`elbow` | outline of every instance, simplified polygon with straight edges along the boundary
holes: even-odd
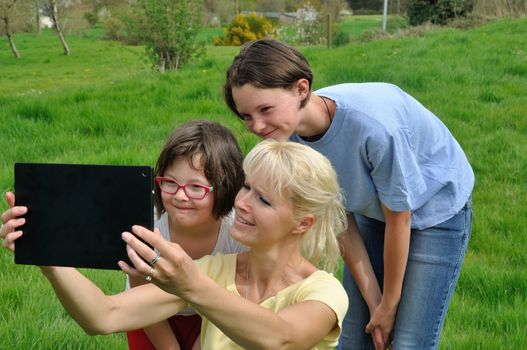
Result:
[[[104,335],[108,335],[116,332],[120,330],[115,328],[115,322],[112,322],[110,316],[105,320],[101,320],[89,322],[82,322],[84,323],[79,322],[79,324],[85,333],[90,336]]]
[[[284,336],[277,336],[272,339],[269,339],[266,343],[262,345],[261,349],[270,350],[278,350],[276,349],[283,350],[299,350],[299,344],[295,342],[289,337],[286,335],[282,335]]]
[[[90,336],[105,335],[103,334],[93,330],[85,330],[87,329],[84,330],[87,335]]]
[[[106,309],[102,309],[98,312],[92,317],[84,318],[76,318],[77,323],[80,325],[85,333],[90,336],[103,335],[107,335],[122,331],[122,329],[119,329],[120,321],[119,323],[120,317],[116,312],[117,308],[116,308],[115,304],[110,303]]]
[[[82,326],[83,331],[89,336],[106,335],[113,333],[113,332],[108,329],[92,325],[88,326]]]

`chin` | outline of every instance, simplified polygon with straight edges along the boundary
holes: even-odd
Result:
[[[232,238],[241,243],[245,244],[243,237],[244,235],[242,234],[236,230],[231,228],[230,234]]]
[[[274,140],[284,142],[289,141],[289,139],[291,134],[278,133],[276,136],[272,137]]]

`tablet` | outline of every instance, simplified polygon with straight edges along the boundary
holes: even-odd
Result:
[[[136,224],[153,229],[153,214],[152,169],[146,166],[87,165],[78,164],[14,163],[15,183],[14,187],[16,206],[28,206],[28,212],[25,216],[26,222],[20,229],[25,233],[15,243],[15,263],[44,266],[62,266],[104,269],[119,269],[117,262],[123,260],[130,263],[126,251],[126,243],[120,238],[123,231],[131,231],[131,227]]]

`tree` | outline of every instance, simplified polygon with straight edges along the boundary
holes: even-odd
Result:
[[[45,13],[49,16],[51,21],[53,25],[53,28],[59,39],[63,47],[65,55],[69,55],[70,51],[69,47],[64,37],[63,31],[63,27],[60,23],[60,14],[63,10],[71,5],[77,1],[74,0],[45,0],[44,3],[44,7]]]
[[[11,24],[10,19],[12,18],[17,0],[0,0],[0,16],[3,21],[6,34],[11,49],[15,57],[18,59],[21,57],[15,45],[14,41],[12,37],[11,28]]]
[[[41,31],[40,24],[40,0],[34,0],[33,4],[33,8],[35,17],[35,20],[36,30],[39,35]]]
[[[202,17],[203,5],[202,1],[196,0],[138,0],[135,8],[140,22],[142,38],[145,43],[148,55],[154,64],[162,72],[166,70],[176,70],[192,58],[200,55],[202,51],[202,45],[196,42],[196,37],[202,26]]]
[[[321,11],[322,9],[325,14],[330,14],[334,19],[338,19],[340,14],[341,10],[349,8],[348,3],[346,0],[324,0],[322,1],[321,2]]]

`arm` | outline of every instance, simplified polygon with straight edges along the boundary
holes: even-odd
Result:
[[[143,328],[143,330],[156,349],[168,349],[166,350],[175,349],[179,349],[179,344],[177,339],[169,324],[166,320]],[[130,287],[134,287],[146,284],[146,282],[143,278],[139,278],[131,276],[129,276]]]
[[[338,236],[341,249],[341,253],[344,261],[348,267],[369,309],[371,316],[381,302],[382,297],[381,290],[375,275],[367,252],[360,234],[354,217],[352,213],[347,214],[348,223],[347,230]],[[376,349],[383,349],[388,337],[383,337],[382,333],[377,329],[373,328],[367,331],[371,333]]]
[[[42,272],[51,284],[58,298],[66,310],[85,331],[90,335],[111,333],[137,329],[165,319],[171,315],[176,313],[185,306],[185,302],[174,296],[166,293],[152,285],[141,286],[113,296],[107,296],[94,284],[75,269],[62,267],[41,267]]]
[[[191,304],[226,334],[230,338],[243,348],[252,349],[307,349],[315,346],[337,326],[337,318],[333,310],[328,306],[318,301],[305,301],[289,306],[277,313],[246,300],[218,286],[211,283],[206,291],[205,287],[199,292],[194,294]]]
[[[219,328],[230,338],[244,348],[259,349],[300,349],[313,347],[338,326],[336,313],[330,307],[319,301],[304,301],[290,306],[277,313],[256,304],[226,290],[199,270],[197,266],[177,244],[165,241],[145,228],[134,226],[133,232],[158,250],[162,257],[155,266],[155,271],[152,281],[166,291],[180,296]],[[119,266],[127,273],[138,276],[148,274],[151,268],[145,261],[149,261],[155,255],[154,251],[130,234],[122,234],[129,247],[129,257],[137,269],[133,269],[122,262]]]
[[[346,231],[339,235],[339,242],[341,246],[341,251],[344,262],[346,263],[366,302],[371,314],[380,302],[382,297],[380,288],[376,278],[367,252],[362,239],[358,230],[354,215],[349,212],[347,216],[348,222],[348,226]]]
[[[109,333],[140,328],[167,318],[187,306],[181,299],[167,293],[152,285],[144,286],[113,296],[105,296],[100,289],[75,269],[62,267],[41,267],[42,272],[50,282],[62,304],[65,308],[86,332],[90,334]],[[7,192],[6,197],[9,209],[1,214],[2,224],[0,231],[0,236],[3,240],[3,246],[14,252],[15,247],[15,241],[24,234],[18,228],[24,224],[25,220],[22,216],[28,212],[27,207],[14,206],[15,200],[13,193]]]
[[[383,210],[386,222],[385,230],[384,253],[384,284],[382,300],[376,309],[371,315],[370,323],[366,326],[368,331],[378,326],[382,330],[383,336],[387,337],[393,329],[396,314],[401,295],[403,280],[408,259],[411,227],[411,211],[395,212],[382,205]]]

